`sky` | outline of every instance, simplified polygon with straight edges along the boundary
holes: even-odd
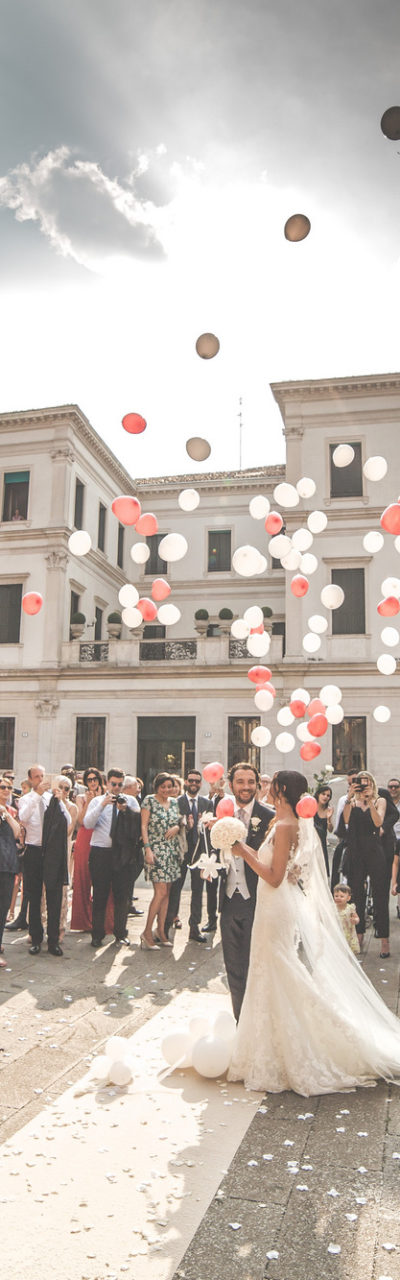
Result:
[[[76,402],[133,477],[231,469],[239,467],[239,405],[242,401],[242,464],[244,468],[284,461],[282,422],[270,390],[270,382],[392,372],[399,369],[398,336],[400,143],[387,142],[379,126],[384,109],[399,102],[400,6],[392,0],[233,0],[52,0],[1,0],[0,274],[1,412]],[[285,221],[295,211],[309,215],[311,234],[300,244],[289,244],[282,235]],[[209,461],[199,465],[189,460],[184,443],[192,435],[204,436],[212,446]],[[199,360],[194,343],[204,330],[217,334],[221,349],[214,361]],[[127,412],[140,412],[149,424],[141,437],[126,436],[120,421]]]

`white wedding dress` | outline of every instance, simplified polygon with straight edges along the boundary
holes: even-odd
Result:
[[[278,1092],[290,1089],[306,1097],[375,1084],[377,1077],[400,1083],[400,1021],[388,1010],[354,957],[343,935],[328,885],[321,847],[312,819],[299,819],[299,841],[297,849],[291,851],[284,879],[278,889],[259,878],[246,991],[235,1039],[228,1079],[244,1081],[247,1087],[257,1091]],[[267,865],[272,859],[273,830],[259,850],[259,857]],[[287,875],[294,866],[300,867],[300,883],[291,883]]]

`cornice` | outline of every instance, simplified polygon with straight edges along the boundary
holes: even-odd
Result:
[[[400,373],[390,373],[379,375],[373,374],[369,375],[351,376],[345,379],[341,378],[307,380],[272,383],[270,384],[273,395],[280,408],[289,400],[298,400],[315,399],[331,395],[336,399],[341,396],[369,394],[374,391],[380,395],[389,395],[395,392],[400,394]]]
[[[48,407],[40,409],[0,414],[0,430],[12,428],[13,432],[17,428],[31,432],[35,426],[49,428],[61,427],[70,428],[75,432],[76,440],[76,445],[83,441],[91,452],[96,456],[105,468],[107,473],[112,475],[118,483],[119,490],[124,493],[134,493],[133,479],[128,473],[109,448],[102,440],[78,405],[71,405]],[[55,437],[53,442],[55,447],[60,448],[71,443],[68,439],[59,439]]]

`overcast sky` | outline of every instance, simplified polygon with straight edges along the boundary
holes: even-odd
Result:
[[[400,144],[386,142],[379,127],[383,110],[399,102],[400,6],[393,0],[213,0],[68,0],[2,0],[0,216],[2,411],[77,402],[134,476],[193,470],[184,447],[188,435],[206,435],[213,449],[206,470],[238,466],[238,397],[243,399],[243,466],[282,460],[281,423],[269,391],[270,381],[394,371],[399,368],[398,339]],[[285,218],[299,210],[311,217],[311,235],[300,245],[289,245],[282,236]],[[220,356],[206,364],[195,354],[195,338],[206,329],[219,334]],[[148,419],[148,430],[137,439],[127,437],[119,422],[127,411],[138,411]]]

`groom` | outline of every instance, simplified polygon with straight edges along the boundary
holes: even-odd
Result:
[[[219,903],[222,945],[225,965],[235,1019],[239,1019],[248,974],[251,934],[255,909],[258,875],[239,857],[233,857],[233,863],[228,872],[221,875]],[[273,809],[259,803],[256,797],[260,782],[260,776],[257,768],[243,761],[234,765],[229,772],[228,776],[235,803],[235,816],[244,823],[247,833],[244,841],[256,852],[265,839],[268,828],[275,815]]]

